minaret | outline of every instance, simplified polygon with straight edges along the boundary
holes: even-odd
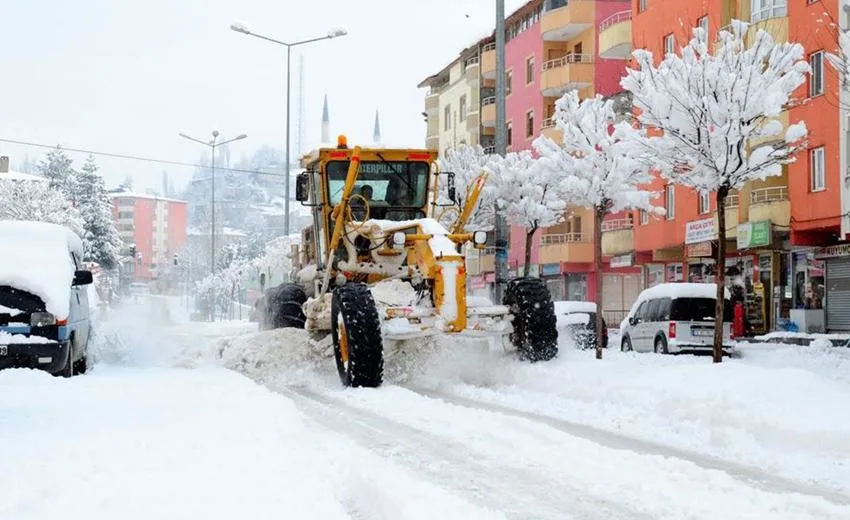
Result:
[[[325,94],[324,99],[323,114],[322,118],[321,135],[321,143],[324,144],[330,143],[329,116],[328,103],[327,94]]]
[[[379,116],[378,110],[376,109],[373,134],[373,144],[381,144],[381,136]]]

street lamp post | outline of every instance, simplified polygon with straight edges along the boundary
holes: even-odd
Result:
[[[211,237],[211,249],[210,253],[211,263],[211,272],[215,275],[216,267],[216,254],[215,246],[216,238],[215,215],[215,151],[217,147],[239,140],[245,139],[248,135],[242,134],[228,140],[218,142],[219,131],[215,130],[212,133],[212,140],[207,142],[193,137],[183,132],[179,133],[179,136],[194,142],[210,147],[211,151]]]
[[[291,48],[303,45],[314,42],[345,36],[348,32],[343,28],[335,28],[328,31],[327,35],[309,39],[293,42],[285,42],[255,33],[250,30],[247,25],[241,22],[235,22],[230,25],[231,30],[287,47],[286,101],[286,134],[285,157],[285,210],[284,231],[287,236],[290,232],[290,118],[291,64]]]

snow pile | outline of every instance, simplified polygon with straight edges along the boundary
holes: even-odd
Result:
[[[7,314],[13,317],[23,313],[21,310],[7,307],[2,305],[0,305],[0,314]]]
[[[433,358],[413,383],[461,396],[586,425],[646,441],[753,467],[756,472],[777,475],[850,494],[850,448],[845,441],[850,435],[850,418],[845,409],[850,399],[850,352],[845,349],[743,347],[743,358],[714,365],[704,357],[624,353],[608,348],[602,362],[582,351],[563,348],[553,362],[526,365],[500,353],[463,350],[460,346]]]
[[[23,334],[11,334],[4,331],[0,331],[0,345],[29,344],[55,344],[57,341],[42,337],[33,335],[31,336],[27,336]]]
[[[397,307],[410,306],[415,304],[418,298],[416,291],[408,282],[397,279],[387,279],[379,282],[370,288],[373,298],[378,306],[385,305],[383,306]]]
[[[0,255],[0,285],[5,285],[29,292],[40,297],[45,302],[46,310],[61,319],[66,318],[69,313],[71,285],[74,278],[75,269],[69,255],[70,251],[82,258],[82,244],[80,238],[68,229],[60,225],[41,222],[17,221],[0,221],[0,242],[5,250],[14,254]]]

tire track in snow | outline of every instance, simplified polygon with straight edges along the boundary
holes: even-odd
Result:
[[[461,407],[475,409],[528,420],[551,427],[569,435],[586,439],[609,448],[678,459],[692,463],[704,469],[721,471],[749,486],[775,493],[791,493],[822,498],[834,504],[843,506],[850,505],[850,496],[843,493],[768,473],[756,467],[736,463],[718,458],[650,442],[614,432],[579,423],[505,406],[415,386],[404,386],[409,390],[425,397],[436,399]]]
[[[473,455],[469,447],[463,443],[400,423],[379,414],[353,407],[343,401],[303,388],[276,389],[281,394],[291,398],[302,412],[321,426],[347,436],[360,445],[387,459],[411,468],[434,484],[451,492],[459,492],[481,507],[503,511],[508,518],[574,520],[593,519],[650,520],[650,516],[617,503],[594,497],[585,490],[572,487],[560,479],[554,479],[532,469],[518,467],[504,463],[495,455],[485,458]],[[528,438],[528,432],[522,427],[520,434]],[[542,442],[540,438],[534,438],[533,442]]]

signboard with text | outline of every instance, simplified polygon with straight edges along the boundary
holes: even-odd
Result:
[[[717,239],[714,217],[686,223],[685,243],[687,245],[710,241]]]
[[[764,221],[748,222],[739,225],[737,229],[737,249],[745,249],[763,247],[768,247],[771,243],[771,223],[768,219]]]

